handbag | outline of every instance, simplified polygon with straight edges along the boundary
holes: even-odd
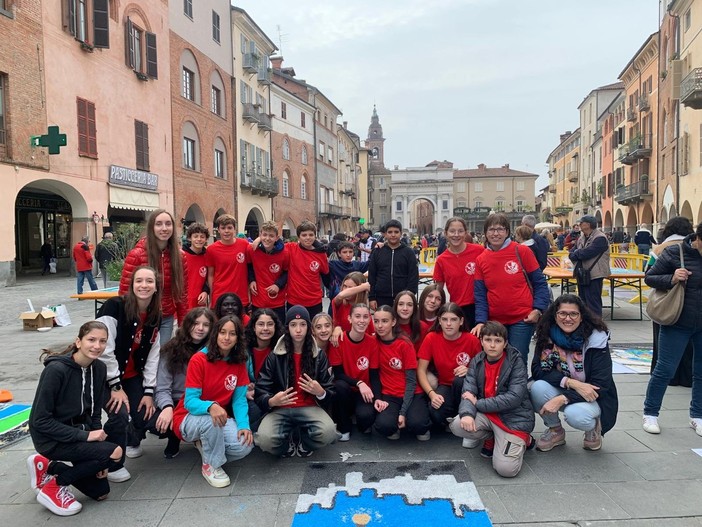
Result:
[[[683,308],[685,295],[685,282],[679,281],[669,290],[654,289],[650,294],[646,306],[646,312],[649,318],[660,325],[667,326],[675,324],[678,320],[681,314]],[[682,244],[679,244],[680,258],[680,268],[685,268]]]
[[[597,263],[604,253],[600,253],[590,267],[585,268],[582,261],[578,261],[573,271],[573,277],[577,279],[578,285],[585,287],[589,286],[591,283],[591,270]]]

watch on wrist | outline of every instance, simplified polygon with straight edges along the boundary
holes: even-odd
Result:
[[[117,383],[111,386],[111,391],[115,392],[118,391],[122,390],[122,386],[121,383]]]

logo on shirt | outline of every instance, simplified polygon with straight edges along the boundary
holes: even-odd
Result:
[[[389,360],[389,366],[393,369],[398,370],[402,370],[403,366],[402,360],[396,357],[394,357]]]
[[[465,272],[469,275],[473,275],[475,274],[476,266],[475,262],[468,262],[465,267]]]
[[[270,265],[269,270],[271,273],[276,274],[280,272],[280,265],[276,263],[274,263]]]
[[[511,275],[515,274],[519,272],[519,267],[516,261],[510,260],[505,264],[504,269],[506,273]]]
[[[309,269],[314,272],[318,271],[320,267],[320,265],[318,261],[312,261],[310,264]]]
[[[199,270],[199,273],[200,277],[204,277],[203,278],[207,276],[207,267],[205,266],[201,266]]]
[[[358,370],[361,371],[367,370],[369,367],[369,361],[367,357],[363,356],[362,356],[357,359],[356,365]]]
[[[466,353],[464,352],[460,352],[456,357],[456,361],[457,365],[462,366],[466,366],[468,365],[470,360],[470,356]]]
[[[239,252],[236,257],[237,262],[240,263],[244,263],[245,261],[245,255],[243,252]]]
[[[235,374],[230,374],[225,378],[224,385],[226,390],[231,391],[235,390],[235,389],[237,385],[238,378]]]

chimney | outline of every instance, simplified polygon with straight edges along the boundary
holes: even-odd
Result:
[[[509,168],[510,168],[508,163],[507,163],[505,164],[504,164],[502,168],[509,170]]]
[[[279,70],[281,69],[283,61],[283,57],[281,56],[270,57],[271,66],[272,64],[272,69]]]
[[[566,132],[560,135],[560,141],[561,143],[565,141],[572,133],[571,131],[566,131]]]
[[[343,127],[346,131],[348,128],[348,121],[343,121]]]
[[[478,169],[480,170],[484,170],[486,169],[486,165],[482,163],[478,165]]]

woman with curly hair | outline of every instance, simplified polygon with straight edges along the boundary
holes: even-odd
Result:
[[[585,432],[583,446],[587,450],[600,450],[602,443],[602,436],[613,427],[616,421],[618,406],[617,392],[612,373],[612,363],[608,344],[609,334],[606,325],[587,308],[580,297],[572,294],[563,294],[545,312],[536,329],[536,345],[531,370],[534,382],[529,392],[534,408],[542,417],[547,429],[537,441],[536,448],[541,451],[548,451],[557,446],[565,444],[565,431],[561,424],[558,413],[563,412],[565,419],[572,427]]]
[[[215,304],[214,312],[217,319],[227,316],[234,316],[240,319],[244,328],[248,325],[250,318],[246,313],[241,298],[236,294],[232,292],[227,292],[220,295]]]
[[[172,429],[174,408],[183,396],[185,391],[185,384],[186,370],[191,357],[206,346],[211,329],[216,322],[212,311],[204,307],[195,307],[186,315],[182,325],[171,340],[161,349],[154,400],[158,409],[158,413],[155,426],[158,432],[167,436],[168,443],[164,451],[164,456],[168,459],[178,456],[180,441]]]
[[[243,326],[238,318],[226,315],[215,324],[206,349],[193,355],[188,365],[185,386],[185,395],[177,405],[173,419],[173,428],[180,439],[194,442],[202,457],[202,475],[211,486],[219,488],[230,485],[230,478],[222,467],[225,463],[241,459],[250,453],[253,447],[253,436],[249,425],[246,392],[249,381],[246,365],[247,354]]]

